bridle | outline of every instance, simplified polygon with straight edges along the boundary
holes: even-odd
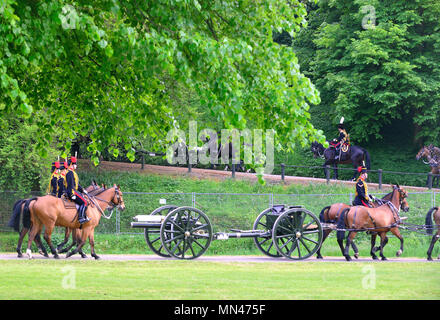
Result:
[[[115,185],[115,194],[112,199],[113,200],[108,201],[104,199],[100,198],[96,195],[90,197],[91,201],[95,204],[103,217],[107,219],[110,219],[113,213],[114,209],[116,209],[121,210],[121,206],[123,203],[119,188]],[[105,208],[110,212],[110,216],[106,216],[104,212],[99,205],[98,205],[93,201],[93,197],[94,198],[107,204],[109,208]],[[116,203],[113,201],[116,196]]]

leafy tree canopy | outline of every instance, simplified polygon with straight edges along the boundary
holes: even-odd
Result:
[[[412,1],[400,0],[321,0],[310,14],[309,27],[302,30],[293,45],[304,66],[304,74],[310,77],[320,91],[322,102],[319,107],[313,107],[325,114],[324,123],[330,118],[336,124],[343,115],[350,127],[350,133],[356,140],[367,141],[372,138],[382,138],[382,129],[396,120],[400,121],[404,118],[412,119],[416,139],[438,144],[440,137],[440,2],[429,0]]]
[[[185,112],[185,108],[173,108],[171,87],[175,83],[195,93],[201,104],[226,128],[244,128],[275,129],[277,144],[289,150],[299,143],[304,145],[316,139],[322,142],[325,137],[310,124],[309,104],[320,103],[319,93],[309,79],[300,72],[298,60],[291,48],[273,42],[273,32],[287,32],[293,37],[305,23],[306,9],[299,0],[285,1],[272,0],[212,1],[193,0],[149,1],[88,0],[66,1],[0,0],[0,112],[1,116],[12,115],[40,128],[35,133],[36,147],[44,153],[57,127],[62,129],[57,136],[58,147],[67,153],[74,139],[80,136],[90,136],[88,150],[94,154],[94,161],[106,149],[116,156],[122,151],[134,160],[134,146],[138,137],[147,136],[154,140],[158,149],[164,149],[164,137],[171,128],[179,126],[176,114]]]

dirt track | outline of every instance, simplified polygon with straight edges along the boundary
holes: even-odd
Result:
[[[316,257],[312,257],[308,259],[299,261],[282,258],[273,258],[265,256],[247,256],[243,255],[239,256],[213,256],[203,255],[194,261],[233,263],[265,263],[269,262],[284,263],[309,262],[317,262],[321,263],[332,262],[346,262],[344,257],[324,257],[324,259],[316,259]],[[125,255],[115,254],[113,255],[100,255],[101,260],[108,261],[171,261],[169,260],[180,261],[177,259],[164,258],[154,255]],[[353,259],[352,263],[361,262],[384,263],[402,262],[409,263],[417,262],[440,263],[440,260],[434,258],[433,262],[420,258],[397,258],[389,257],[387,261],[374,261],[368,257],[361,257],[358,259]],[[27,260],[27,257],[24,253],[23,258],[17,258],[17,253],[2,253],[0,256],[0,260]],[[39,260],[45,260],[49,259],[54,260],[53,258],[46,258],[34,252],[33,254],[33,258]],[[69,258],[69,260],[84,260],[78,254]],[[88,255],[87,261],[96,261]],[[65,260],[64,255],[61,255],[60,260]]]
[[[222,180],[231,178],[231,171],[203,169],[192,168],[190,173],[187,167],[149,165],[145,164],[143,170],[140,163],[129,163],[102,161],[97,168],[94,169],[94,165],[88,160],[84,159],[79,159],[79,167],[83,170],[127,171],[130,172],[137,172],[141,174],[154,174],[174,176],[183,176],[201,179],[207,179]],[[305,184],[307,185],[312,183],[323,184],[327,183],[326,179],[306,177],[289,176],[285,176],[284,183],[287,184]],[[257,181],[257,177],[255,173],[251,173],[235,172],[235,178],[244,180]],[[264,179],[270,183],[282,183],[281,176],[279,175],[264,175]],[[337,180],[330,180],[329,184],[332,185],[341,185],[339,184],[354,186],[356,182]],[[421,187],[403,186],[407,191],[427,191],[430,189]],[[369,189],[378,189],[378,184],[374,183],[368,183]],[[382,189],[385,190],[391,189],[392,186],[387,184],[382,184]]]

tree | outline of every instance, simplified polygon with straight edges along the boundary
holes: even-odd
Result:
[[[55,128],[61,127],[58,146],[67,153],[73,140],[80,136],[90,136],[88,150],[93,153],[95,162],[102,151],[107,149],[116,157],[120,151],[118,146],[122,144],[129,159],[134,159],[134,147],[139,137],[147,136],[153,139],[159,149],[164,149],[166,132],[179,124],[175,121],[178,110],[172,108],[170,83],[177,83],[196,95],[200,102],[224,127],[241,129],[251,126],[261,129],[275,129],[278,145],[290,150],[299,143],[304,145],[313,140],[323,141],[323,135],[310,124],[309,105],[319,103],[319,93],[309,79],[300,72],[298,61],[292,49],[272,42],[272,30],[285,31],[294,36],[305,23],[306,10],[300,1],[252,1],[246,0],[234,2],[189,0],[151,1],[86,0],[66,2],[61,0],[31,1],[0,0],[0,113],[17,115],[27,123],[37,125],[40,130],[36,131],[37,147],[41,150],[51,142],[50,138]]]
[[[372,138],[382,138],[381,130],[396,119],[411,118],[416,134],[415,138],[436,143],[440,140],[440,68],[440,2],[427,0],[411,1],[322,0],[318,4],[318,8],[311,12],[309,28],[303,29],[293,45],[301,60],[306,62],[304,73],[312,79],[321,93],[322,103],[316,109],[324,111],[326,120],[330,114],[334,124],[343,115],[351,128],[350,133],[356,140],[367,141]]]

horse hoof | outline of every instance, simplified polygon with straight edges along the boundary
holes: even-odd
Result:
[[[87,255],[83,254],[82,253],[81,258],[85,259],[86,257],[87,259]]]
[[[386,261],[389,260],[385,257],[382,257],[381,259],[382,261]]]
[[[357,260],[359,257],[359,253],[355,253],[354,256]]]
[[[20,258],[24,257],[22,256],[24,255],[20,252],[19,251],[17,257]]]
[[[28,257],[28,259],[33,259],[32,253],[30,249],[26,250],[26,253]]]
[[[429,261],[433,261],[432,257],[430,256],[428,256],[427,259]]]
[[[101,258],[99,256],[95,255],[94,259],[95,257],[95,260],[100,260]]]
[[[378,260],[378,257],[376,256],[372,256],[373,261],[374,260]]]
[[[402,250],[398,250],[396,253],[397,258],[398,257],[403,253]]]
[[[350,256],[345,256],[346,261],[351,261],[352,260]]]
[[[319,259],[323,259],[324,258],[320,255],[316,255],[318,256],[315,258]]]

